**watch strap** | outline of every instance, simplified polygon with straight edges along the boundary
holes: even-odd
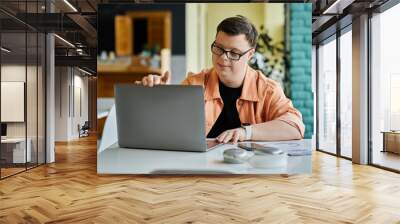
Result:
[[[252,134],[252,128],[250,124],[242,124],[241,127],[242,127],[245,129],[246,137],[245,135],[245,140],[251,140]]]

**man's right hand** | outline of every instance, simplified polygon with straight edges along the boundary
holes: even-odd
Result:
[[[142,81],[135,81],[135,84],[151,87],[158,85],[163,85],[170,84],[171,79],[171,75],[169,71],[166,71],[162,76],[156,75],[151,74],[146,76],[142,78]]]

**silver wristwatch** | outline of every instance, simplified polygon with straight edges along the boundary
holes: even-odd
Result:
[[[245,135],[245,140],[251,140],[252,134],[252,126],[250,124],[246,123],[242,124],[241,127],[245,129],[246,137]]]

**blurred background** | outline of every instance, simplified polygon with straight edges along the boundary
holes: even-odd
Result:
[[[98,40],[99,54],[99,72],[106,71],[111,68],[111,64],[118,66],[122,71],[123,65],[141,63],[153,69],[161,69],[153,71],[160,73],[162,70],[171,69],[173,76],[173,83],[180,83],[186,76],[187,72],[196,72],[212,66],[210,47],[215,38],[217,25],[225,18],[237,15],[243,15],[252,21],[264,36],[271,51],[266,51],[261,40],[258,52],[263,52],[265,56],[274,56],[279,61],[270,64],[283,74],[283,62],[285,18],[284,4],[274,4],[256,3],[252,4],[236,3],[219,4],[211,3],[194,3],[190,4],[158,4],[114,5],[100,5],[99,10],[99,36]],[[149,57],[147,62],[135,59]],[[281,50],[272,52],[272,47]],[[131,72],[137,73],[134,67]],[[258,62],[259,67],[264,65]],[[129,57],[134,60],[127,60]]]

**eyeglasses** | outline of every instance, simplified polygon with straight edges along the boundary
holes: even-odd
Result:
[[[242,53],[237,53],[232,51],[228,51],[216,45],[215,41],[214,41],[211,46],[211,49],[212,53],[216,54],[216,55],[220,56],[224,54],[226,54],[227,58],[231,60],[237,61],[241,59],[240,58],[254,48],[251,48],[246,51]]]

